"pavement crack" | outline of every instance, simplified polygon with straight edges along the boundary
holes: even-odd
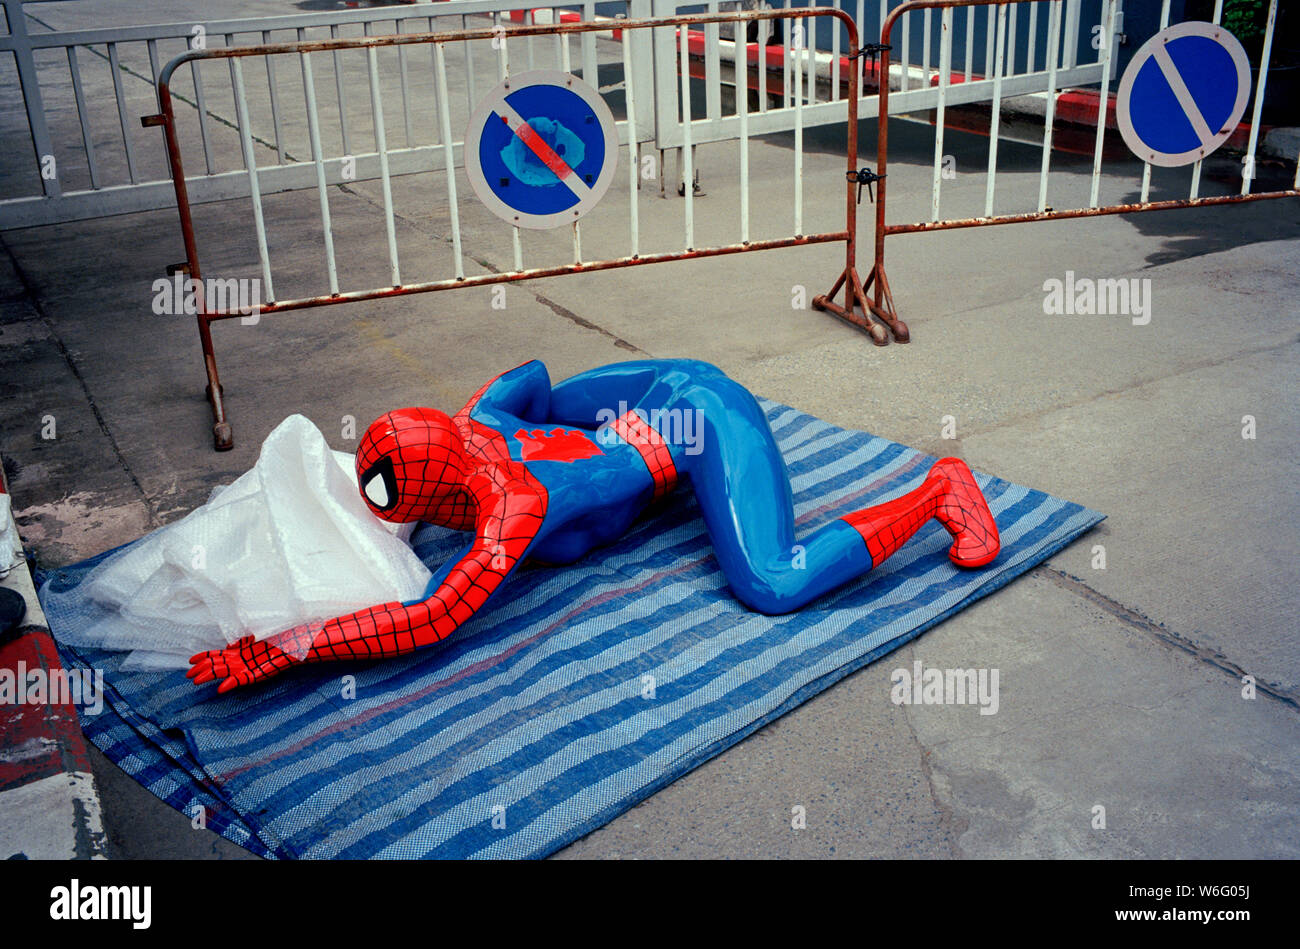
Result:
[[[598,325],[582,317],[573,311],[543,295],[530,290],[526,291],[534,297],[536,301],[560,316],[573,322],[580,327],[597,332],[611,340],[616,347],[652,358],[651,354]],[[472,257],[478,264],[494,274],[503,272],[484,259]]]
[[[652,354],[583,317],[553,300],[526,287],[525,292],[557,315],[572,322],[581,327],[598,333],[607,338],[618,348],[651,358]],[[394,211],[394,218],[431,239],[449,242],[447,236],[437,232],[424,223]],[[469,251],[464,251],[467,257],[492,274],[501,274],[505,272],[490,261]],[[338,185],[340,190],[373,206],[383,208],[382,204],[363,192],[345,185]]]
[[[1182,651],[1196,659],[1226,673],[1239,681],[1248,674],[1254,677],[1257,690],[1296,709],[1300,709],[1300,698],[1288,691],[1279,683],[1266,681],[1257,675],[1248,672],[1218,652],[1195,643],[1169,628],[1093,589],[1080,578],[1054,567],[1041,565],[1031,572],[1086,600],[1129,627],[1152,636],[1167,645]]]
[[[903,719],[911,738],[917,749],[919,763],[927,785],[933,804],[940,816],[940,825],[948,841],[952,858],[964,857],[958,841],[969,825],[969,821],[956,816],[954,807],[941,799],[934,781],[933,770],[929,759],[930,751],[921,742],[912,722],[906,705],[901,705]]]
[[[24,293],[80,388],[101,432],[108,442],[114,456],[136,490],[145,506],[151,527],[159,527],[162,523],[154,504],[124,455],[85,379],[41,301],[32,282],[3,236],[0,234],[0,244],[23,288]]]

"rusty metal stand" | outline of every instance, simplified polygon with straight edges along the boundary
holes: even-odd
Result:
[[[889,339],[886,326],[898,343],[909,343],[910,336],[907,326],[897,315],[883,270],[873,267],[865,284],[861,280],[854,265],[850,265],[839,276],[827,295],[814,297],[812,304],[816,309],[829,313],[866,332],[877,346],[887,346]],[[845,299],[843,307],[832,299],[841,287],[845,287]],[[875,300],[870,299],[866,291],[875,284],[877,292]],[[884,326],[870,320],[873,314]]]
[[[849,138],[846,205],[846,258],[845,267],[828,293],[814,298],[811,305],[867,332],[876,346],[888,345],[889,339],[888,328],[897,342],[906,343],[911,339],[908,328],[897,316],[883,267],[883,256],[885,175],[866,168],[857,170],[856,127]],[[864,285],[856,269],[856,249],[857,209],[864,187],[877,209],[876,260]],[[837,304],[833,299],[842,286],[845,290],[844,306]],[[874,300],[868,298],[867,290],[875,285]],[[879,185],[879,201],[872,190],[872,185]],[[885,325],[871,321],[873,315]],[[851,82],[851,91],[857,83]]]
[[[168,84],[163,82],[158,85],[160,113],[141,117],[142,127],[163,127],[170,172],[173,180],[186,255],[186,262],[168,267],[168,274],[183,273],[189,278],[202,283],[192,216]],[[205,311],[205,295],[200,291],[197,300],[197,324],[208,382],[204,390],[213,414],[213,443],[215,451],[230,451],[233,447],[233,433],[225,414],[224,391],[219,379],[211,333],[211,318]]]

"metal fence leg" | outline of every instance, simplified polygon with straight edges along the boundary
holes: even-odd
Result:
[[[883,266],[883,248],[885,232],[885,166],[887,158],[888,81],[881,81],[877,148],[878,174],[867,173],[867,178],[859,177],[857,143],[857,109],[861,55],[851,36],[851,63],[847,100],[850,104],[848,119],[846,189],[846,266],[828,293],[814,298],[811,305],[867,332],[876,346],[888,345],[890,331],[898,343],[910,342],[909,328],[897,316]],[[880,188],[874,199],[876,204],[875,262],[864,285],[856,268],[857,222],[857,205],[861,188],[873,182]],[[889,76],[889,53],[886,44],[882,54],[880,76]],[[845,294],[843,307],[833,299],[842,287]],[[867,291],[875,285],[875,301],[868,298]],[[882,35],[881,44],[888,43],[888,29]],[[872,315],[880,320],[884,326],[872,321]]]
[[[201,313],[197,316],[199,332],[208,380],[205,392],[213,413],[213,437],[215,451],[227,451],[233,449],[233,435],[231,427],[225,417],[224,404],[224,391],[219,379],[211,335],[211,323],[205,315]]]

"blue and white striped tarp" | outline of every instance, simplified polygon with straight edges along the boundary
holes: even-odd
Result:
[[[541,857],[588,833],[792,708],[1046,559],[1103,518],[1102,514],[1017,484],[978,474],[1002,532],[1002,554],[981,571],[959,571],[945,556],[951,538],[934,522],[881,569],[790,616],[769,617],[748,612],[729,595],[689,489],[677,492],[617,544],[566,568],[529,568],[512,578],[502,598],[437,649],[389,661],[309,666],[226,695],[194,687],[181,672],[123,672],[122,654],[61,647],[69,665],[103,669],[106,683],[104,710],[81,721],[88,737],[122,768],[161,799],[192,816],[203,806],[208,827],[255,852],[272,857]],[[791,473],[800,530],[906,492],[920,483],[934,458],[891,441],[837,428],[781,404],[763,403]],[[103,616],[77,589],[81,579],[101,557],[42,576],[41,591],[53,631]],[[424,525],[413,538],[417,551],[434,569],[461,547],[461,535]],[[355,697],[345,697],[345,676],[355,676]]]

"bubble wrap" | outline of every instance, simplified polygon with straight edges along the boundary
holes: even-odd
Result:
[[[216,488],[203,506],[102,561],[86,581],[86,592],[97,601],[119,611],[112,624],[101,623],[60,638],[71,644],[133,652],[123,668],[181,668],[195,652],[223,647],[250,633],[260,638],[302,623],[327,619],[380,603],[419,599],[432,576],[407,543],[412,525],[392,525],[375,518],[366,508],[357,490],[352,454],[331,451],[319,430],[304,416],[291,415],[266,438],[255,466],[228,486]],[[57,614],[57,592],[47,606]]]

